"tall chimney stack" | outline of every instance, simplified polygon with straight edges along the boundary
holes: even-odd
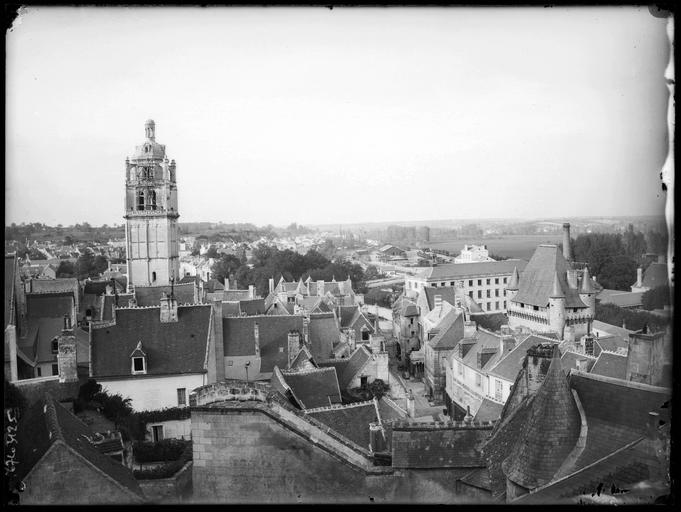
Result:
[[[563,254],[564,258],[568,261],[573,261],[570,233],[570,223],[563,223]]]

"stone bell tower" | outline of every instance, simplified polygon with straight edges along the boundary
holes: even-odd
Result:
[[[129,287],[139,286],[170,285],[170,278],[179,278],[178,209],[176,177],[176,165],[174,160],[169,161],[165,151],[165,146],[155,141],[155,124],[152,119],[145,122],[145,142],[136,147],[133,158],[126,158],[126,192],[125,203],[127,267]]]

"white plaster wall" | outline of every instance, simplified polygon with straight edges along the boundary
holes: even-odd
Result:
[[[141,377],[108,381],[104,379],[98,380],[105,390],[111,394],[119,394],[126,398],[132,398],[132,406],[135,411],[152,410],[178,406],[177,397],[177,388],[186,388],[187,404],[192,390],[207,383],[207,374],[189,374],[163,377]]]
[[[174,438],[175,439],[179,439],[183,438],[186,440],[190,439],[191,435],[191,417],[183,420],[171,420],[162,422],[148,423],[146,427],[145,439],[149,441],[153,440],[152,426],[163,425],[163,433],[164,439]]]

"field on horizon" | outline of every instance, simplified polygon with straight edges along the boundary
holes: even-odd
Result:
[[[492,254],[502,256],[509,258],[520,258],[525,260],[529,260],[533,254],[537,246],[544,243],[557,244],[562,241],[562,234],[547,234],[545,235],[509,235],[477,239],[463,239],[444,241],[430,242],[426,245],[433,249],[447,250],[453,255],[458,255],[465,245],[486,245],[488,250]]]

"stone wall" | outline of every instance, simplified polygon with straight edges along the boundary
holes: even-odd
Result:
[[[192,410],[192,437],[194,442],[193,501],[199,503],[269,503],[354,502],[358,503],[383,502],[460,503],[470,502],[470,497],[456,496],[455,481],[470,470],[394,470],[390,467],[372,466],[369,459],[356,452],[354,462],[349,460],[350,453],[333,452],[333,441],[326,438],[324,432],[294,415],[298,423],[279,414],[269,410],[267,405],[253,403],[222,407],[201,407]]]
[[[162,503],[164,504],[182,502],[188,496],[191,491],[192,483],[192,461],[188,461],[173,477],[160,479],[137,480],[148,501],[152,503]]]

